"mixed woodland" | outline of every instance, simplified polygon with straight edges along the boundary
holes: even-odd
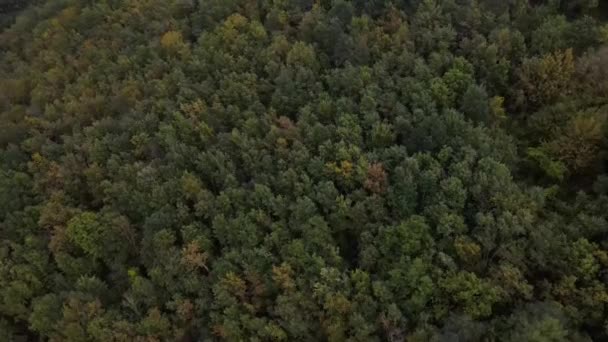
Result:
[[[533,341],[607,341],[608,331],[608,2],[599,0],[69,0],[30,1],[0,0],[0,341]]]

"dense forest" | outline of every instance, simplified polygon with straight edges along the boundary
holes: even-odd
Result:
[[[30,1],[0,0],[0,341],[585,341],[608,341],[608,3],[601,0],[65,0]]]

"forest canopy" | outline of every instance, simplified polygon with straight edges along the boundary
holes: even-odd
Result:
[[[69,0],[28,1],[0,0],[0,341],[608,341],[608,2],[595,0]]]

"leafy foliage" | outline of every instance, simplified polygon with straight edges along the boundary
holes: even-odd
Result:
[[[130,0],[53,0],[41,2],[0,1],[2,19],[0,67],[0,340],[101,341],[295,340],[362,341],[583,341],[607,339],[608,201],[606,99],[608,88],[606,7],[597,1],[397,0],[368,1]]]

